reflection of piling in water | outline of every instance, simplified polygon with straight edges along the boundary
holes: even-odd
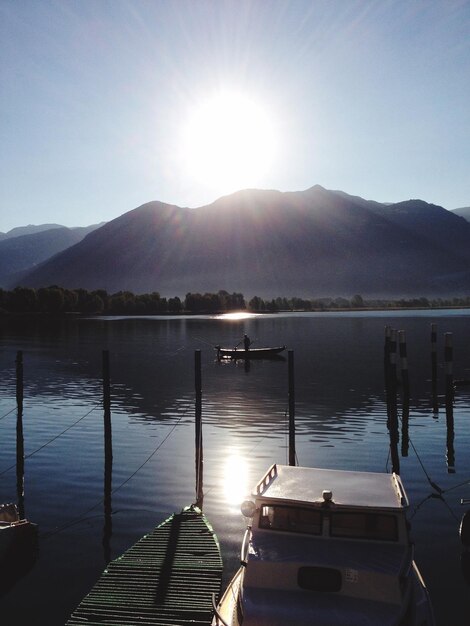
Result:
[[[408,365],[407,352],[406,335],[404,330],[400,330],[398,333],[399,343],[399,350],[400,364],[402,387],[402,391],[403,403],[409,405],[409,398],[410,394],[409,379]]]
[[[203,453],[202,430],[202,393],[201,370],[201,350],[195,350],[195,393],[196,397],[195,410],[195,454],[196,476],[196,503],[199,508],[202,508],[203,498]]]
[[[22,407],[18,406],[16,433],[16,480],[17,498],[18,512],[21,519],[25,519],[24,490],[24,441],[23,430]]]
[[[453,410],[454,392],[453,369],[453,338],[452,333],[445,333],[445,344],[444,351],[446,387],[445,392],[446,420],[447,433],[446,442],[446,452],[448,473],[455,473],[454,431],[454,421]]]
[[[111,556],[110,540],[112,535],[112,501],[111,497],[112,487],[112,466],[113,462],[112,441],[111,414],[110,378],[109,355],[109,350],[103,350],[102,355],[103,395],[104,421],[104,450],[105,454],[104,475],[104,521],[102,542],[105,562],[109,563]]]
[[[289,415],[289,466],[296,466],[295,437],[295,394],[294,371],[294,354],[293,350],[288,350],[288,393]]]
[[[454,439],[454,427],[453,404],[452,402],[446,402],[446,429],[447,434],[446,439],[446,453],[448,473],[455,473],[455,462]]]
[[[388,407],[388,392],[389,378],[390,356],[390,338],[391,330],[390,326],[385,326],[384,352],[384,380],[387,402],[387,409]]]
[[[454,390],[453,385],[453,342],[452,333],[448,332],[449,333],[445,333],[445,345],[444,349],[445,371],[445,375],[446,383],[445,381],[446,406],[453,403]]]
[[[432,405],[434,413],[438,413],[439,408],[438,407],[437,382],[437,324],[433,323],[431,325],[431,374],[432,396]]]

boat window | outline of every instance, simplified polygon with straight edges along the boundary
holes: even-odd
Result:
[[[366,513],[356,512],[346,513],[337,513],[332,513],[330,519],[330,532],[332,536],[375,540],[394,541],[398,541],[398,528],[396,516],[378,513]]]
[[[303,589],[324,592],[337,592],[341,590],[342,582],[341,572],[337,569],[322,567],[301,567],[298,571],[297,581],[299,586]]]
[[[261,511],[259,525],[260,528],[318,535],[321,534],[322,529],[321,525],[322,521],[322,516],[320,511],[306,508],[283,506],[284,505],[272,505],[270,506],[262,506]]]

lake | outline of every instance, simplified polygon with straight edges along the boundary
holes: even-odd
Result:
[[[457,387],[453,411],[454,434],[448,432],[444,399],[444,333],[453,332],[455,378],[470,379],[470,310],[426,311],[299,313],[252,316],[211,316],[130,318],[2,319],[0,358],[0,502],[17,502],[15,367],[16,352],[24,351],[24,506],[27,517],[39,525],[39,548],[35,560],[0,590],[0,614],[20,626],[62,626],[85,594],[91,589],[106,565],[172,513],[195,501],[194,420],[195,409],[194,352],[201,349],[204,462],[204,510],[219,537],[224,561],[224,584],[237,568],[245,523],[238,506],[272,462],[287,463],[288,385],[287,359],[221,363],[215,359],[214,344],[233,346],[248,332],[255,346],[284,344],[295,352],[296,450],[299,465],[367,471],[392,471],[384,389],[383,352],[385,326],[406,330],[411,393],[408,443],[400,436],[400,473],[409,497],[416,560],[429,588],[439,626],[465,626],[470,622],[470,579],[457,530],[466,508],[459,501],[470,496],[470,387]],[[105,348],[110,353],[113,450],[111,516],[104,514],[104,449],[102,396],[102,352]],[[430,324],[438,324],[438,413],[432,410]]]

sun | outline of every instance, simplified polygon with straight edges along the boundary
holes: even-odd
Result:
[[[277,141],[273,123],[266,108],[245,95],[233,92],[219,92],[203,100],[190,111],[181,131],[181,159],[184,170],[195,182],[224,193],[262,184],[263,178],[270,169],[275,158]]]

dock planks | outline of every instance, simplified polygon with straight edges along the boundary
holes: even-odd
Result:
[[[92,590],[83,600],[73,613],[66,625],[87,624],[107,624],[133,626],[137,625],[182,626],[186,625],[201,626],[211,625],[212,615],[212,594],[219,596],[221,584],[222,564],[219,542],[203,513],[195,507],[188,507],[178,514],[174,514],[141,539],[120,557],[110,563]]]

